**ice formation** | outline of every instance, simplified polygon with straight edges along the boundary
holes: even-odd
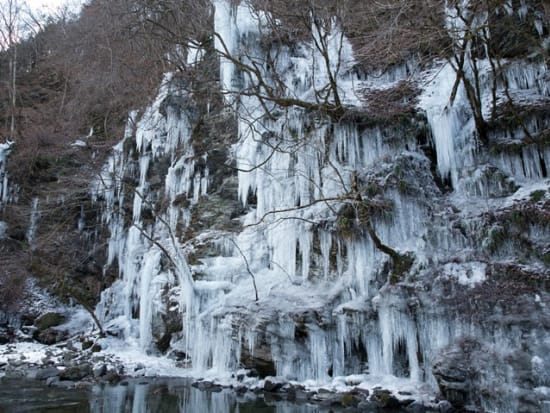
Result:
[[[267,29],[264,18],[243,5],[234,6],[227,0],[215,0],[215,46],[220,53],[220,86],[238,121],[237,138],[230,152],[238,170],[238,197],[248,212],[240,218],[244,228],[238,233],[212,231],[203,236],[214,238],[222,251],[218,256],[204,258],[200,264],[189,265],[185,255],[193,246],[181,243],[181,233],[193,226],[191,208],[210,193],[208,151],[198,153],[193,146],[193,123],[185,92],[178,88],[173,75],[166,75],[154,102],[142,114],[132,113],[126,133],[93,188],[94,199],[103,206],[103,221],[110,231],[108,264],[117,263],[121,278],[104,292],[98,310],[108,329],[120,331],[121,338],[145,351],[155,351],[154,336],[160,318],[177,309],[184,329],[170,341],[171,348],[185,354],[185,361],[194,372],[224,375],[240,367],[244,349],[253,357],[260,345],[269,347],[277,375],[296,380],[322,383],[351,374],[364,374],[367,378],[386,377],[436,385],[429,367],[438,351],[463,334],[477,334],[497,346],[510,347],[516,336],[481,331],[463,319],[436,308],[418,308],[385,278],[389,259],[367,234],[347,237],[338,235],[339,212],[349,200],[355,177],[386,185],[397,172],[385,173],[389,159],[400,159],[421,172],[429,162],[412,136],[393,141],[383,126],[363,127],[352,121],[332,122],[328,116],[313,116],[298,105],[266,117],[265,105],[276,113],[276,104],[239,92],[254,87],[254,77],[239,77],[239,68],[226,55],[236,56],[243,65],[267,61],[267,51],[258,41]],[[519,154],[507,153],[478,155],[473,121],[463,87],[459,86],[454,102],[449,101],[456,74],[450,64],[441,62],[416,77],[423,88],[418,107],[425,113],[436,151],[438,175],[448,180],[454,191],[448,199],[460,206],[495,196],[509,196],[514,184],[527,184],[547,178],[543,164],[550,166],[550,150],[526,145]],[[416,277],[427,277],[426,266],[442,263],[440,277],[470,288],[486,280],[486,264],[468,256],[456,257],[477,247],[473,235],[449,225],[447,211],[434,211],[419,197],[393,187],[383,193],[390,212],[373,220],[379,239],[400,253],[414,256],[412,271]],[[327,44],[331,65],[324,64],[313,41],[277,50],[279,72],[283,91],[282,97],[316,104],[315,94],[326,86],[330,77],[337,79],[339,97],[345,105],[361,105],[355,94],[364,83],[349,70],[354,64],[352,47],[333,22]],[[509,63],[506,72],[511,93],[528,93],[536,98],[548,98],[549,89],[542,65]],[[163,192],[150,181],[153,167],[167,162]],[[480,62],[487,100],[491,84],[488,64]],[[387,78],[389,84],[410,72],[404,69]],[[123,209],[127,198],[134,198],[131,214]],[[256,303],[250,273],[254,275],[259,298]],[[135,189],[124,183],[127,176],[135,177]],[[497,168],[504,179],[496,183],[492,175]],[[260,65],[261,74],[267,77],[270,69]]]
[[[13,142],[8,141],[0,144],[0,206],[1,206],[9,201],[10,196],[8,184],[8,177],[6,165],[8,156],[11,151],[11,149]]]

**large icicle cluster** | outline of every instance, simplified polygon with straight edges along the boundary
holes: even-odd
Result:
[[[294,380],[325,382],[352,374],[364,374],[363,380],[399,379],[436,385],[431,368],[441,350],[457,338],[471,334],[499,349],[513,348],[520,338],[520,330],[482,329],[466,316],[433,304],[430,287],[446,292],[450,285],[471,290],[488,278],[488,266],[480,254],[483,211],[474,211],[486,199],[495,209],[505,208],[517,186],[548,188],[546,167],[550,167],[550,149],[527,144],[517,153],[492,153],[480,150],[475,138],[475,127],[463,86],[459,86],[453,102],[449,101],[457,74],[449,64],[437,63],[414,79],[422,85],[419,107],[426,117],[437,158],[436,175],[448,180],[454,192],[445,197],[434,183],[429,161],[410,129],[403,125],[363,125],[351,119],[335,122],[328,116],[296,106],[284,108],[242,90],[253,90],[255,79],[240,72],[253,56],[256,69],[269,80],[268,54],[277,55],[276,70],[285,91],[280,97],[315,103],[316,92],[327,85],[329,75],[337,80],[338,92],[346,108],[361,109],[357,93],[366,86],[383,89],[395,85],[411,72],[404,66],[391,72],[391,76],[360,80],[350,70],[354,63],[352,47],[333,22],[328,37],[329,65],[324,64],[312,40],[292,47],[278,44],[267,47],[260,40],[269,30],[264,17],[243,4],[234,6],[227,0],[215,0],[215,47],[220,53],[220,87],[237,124],[237,138],[229,153],[237,168],[238,197],[247,212],[238,218],[242,231],[207,231],[182,244],[182,233],[194,226],[192,215],[213,192],[208,168],[198,167],[207,163],[209,147],[203,154],[194,151],[192,109],[176,78],[167,75],[154,102],[142,115],[132,114],[126,134],[93,188],[94,198],[104,206],[103,221],[110,229],[108,265],[117,263],[122,278],[104,292],[98,311],[110,330],[119,328],[124,339],[146,350],[154,350],[154,331],[168,313],[178,311],[183,329],[171,337],[170,346],[197,372],[222,375],[259,358],[273,364],[275,374]],[[387,204],[385,210],[372,214],[371,221],[381,242],[414,261],[404,287],[394,286],[389,278],[390,260],[364,231],[347,235],[341,228],[359,218],[342,215],[358,178],[362,182],[362,195]],[[507,62],[505,74],[510,94],[528,94],[530,99],[546,99],[550,91],[542,63]],[[189,267],[184,254],[208,239],[218,248]],[[489,64],[480,62],[485,99],[489,99],[491,84]],[[512,136],[491,136],[492,140],[522,140],[521,131]],[[164,173],[163,191],[151,178]],[[124,208],[133,197],[131,214]],[[532,124],[533,133],[546,126]],[[471,218],[469,228],[462,218]],[[412,124],[421,129],[422,120]]]
[[[326,310],[323,303],[336,299],[344,309],[346,300],[366,300],[375,295],[377,290],[371,285],[387,259],[373,244],[368,236],[347,239],[336,236],[334,229],[335,213],[351,190],[351,181],[354,174],[364,175],[386,156],[399,156],[403,150],[384,141],[383,132],[377,127],[364,130],[352,122],[333,123],[324,116],[311,117],[301,108],[292,108],[270,120],[257,96],[239,96],[239,88],[248,89],[256,79],[245,80],[236,87],[225,81],[227,74],[239,69],[226,62],[222,62],[221,78],[229,96],[235,97],[238,123],[239,142],[233,147],[238,169],[239,196],[245,205],[251,194],[255,199],[254,208],[245,218],[246,229],[240,233],[236,241],[253,266],[259,286],[262,306],[281,312],[280,322],[274,326],[271,346],[278,374],[301,379],[328,380],[330,373],[340,375],[347,373],[345,348],[350,348],[356,339],[354,332],[341,331],[341,339],[337,342],[335,330],[321,328],[308,320],[306,324],[307,339],[302,343],[295,343],[296,323],[292,318],[308,307],[328,318],[329,324],[337,314]],[[326,51],[331,63],[327,68],[313,44],[302,44],[298,54],[285,47],[276,51],[281,79],[292,94],[305,102],[315,102],[315,92],[326,86],[330,74],[338,79],[339,93],[345,102],[354,103],[354,92],[350,85],[359,81],[348,72],[354,62],[350,45],[334,23]],[[248,55],[260,61],[263,54],[276,52],[262,49],[259,40],[265,28],[245,5],[233,9],[223,2],[217,2],[215,31],[220,33],[225,45],[231,44],[231,53],[238,53],[244,42],[247,51],[238,57],[246,65]],[[384,242],[405,251],[417,244],[424,216],[414,201],[406,200],[397,191],[385,195],[393,201],[392,220],[376,222],[377,231]],[[412,330],[382,333],[374,326],[370,340],[381,345],[367,347],[373,358],[381,361],[369,365],[372,374],[393,373],[392,353],[397,342],[406,336],[413,365],[410,375],[419,378]],[[227,295],[228,304],[235,301],[243,293],[240,287]],[[285,308],[285,301],[292,305],[282,312],[279,307]],[[332,254],[336,256],[337,263],[330,264]],[[398,320],[395,328],[404,327]],[[320,251],[314,251],[317,244]]]
[[[456,62],[447,62],[426,73],[424,90],[419,105],[426,113],[430,126],[437,154],[437,165],[440,176],[449,178],[454,188],[460,193],[485,197],[506,194],[505,188],[494,188],[502,183],[498,179],[488,180],[480,170],[479,141],[476,137],[476,127],[464,83],[460,82],[451,101],[456,84],[457,74]],[[464,76],[474,85],[479,84],[480,104],[484,120],[489,121],[493,115],[492,111],[495,106],[506,106],[511,98],[518,112],[526,105],[547,105],[550,97],[550,82],[545,74],[548,70],[546,62],[539,58],[518,61],[495,58],[473,58],[475,54],[472,27],[479,27],[480,31],[489,25],[487,15],[483,13],[473,18],[470,27],[465,27],[464,15],[459,16],[451,6],[447,12],[447,25],[457,47],[465,46]],[[495,151],[487,161],[499,168],[506,175],[520,182],[547,178],[546,167],[550,160],[549,148],[534,144],[522,145],[518,152]],[[500,143],[520,142],[537,135],[549,127],[548,120],[533,119],[517,123],[511,129],[491,134],[490,139]],[[505,10],[509,15],[517,14],[520,20],[524,19],[527,7],[524,3],[515,11],[511,1]],[[464,10],[468,9],[469,1],[464,1],[460,7]]]
[[[137,121],[138,113],[131,113],[124,139],[114,148],[114,153],[104,168],[92,191],[94,199],[104,203],[102,219],[110,230],[108,261],[109,267],[116,259],[121,277],[109,290],[104,292],[99,311],[102,317],[124,330],[123,335],[128,339],[138,339],[140,348],[150,348],[152,338],[151,326],[154,315],[165,311],[170,304],[162,301],[163,288],[168,285],[179,285],[182,290],[178,296],[171,297],[173,305],[190,305],[194,292],[193,280],[177,239],[173,233],[176,222],[180,219],[184,221],[189,217],[179,215],[181,211],[174,207],[162,212],[152,221],[147,221],[142,217],[143,210],[152,213],[156,194],[150,191],[147,177],[152,163],[167,157],[171,163],[166,174],[165,190],[171,201],[176,193],[182,193],[197,201],[198,194],[207,190],[204,176],[196,178],[187,171],[193,170],[193,153],[189,143],[190,130],[183,113],[167,103],[167,98],[177,96],[177,92],[171,83],[171,76],[167,75],[164,80],[156,100]],[[125,210],[125,197],[133,197],[132,217],[128,217]],[[169,255],[174,268],[170,271],[162,261],[163,252]],[[137,186],[125,185],[125,180],[130,179],[137,174]],[[182,148],[182,156],[176,158],[175,153]],[[127,226],[129,218],[131,225]]]

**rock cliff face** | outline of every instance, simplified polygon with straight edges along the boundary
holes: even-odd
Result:
[[[550,148],[548,138],[550,85],[543,57],[512,57],[499,61],[498,79],[491,59],[466,54],[465,72],[458,75],[453,61],[416,62],[413,58],[374,78],[357,67],[352,46],[334,20],[307,40],[270,41],[269,18],[245,6],[215,0],[214,44],[189,54],[188,70],[198,72],[219,62],[218,82],[205,93],[198,93],[187,78],[167,73],[152,104],[145,111],[131,113],[126,133],[90,189],[93,205],[102,211],[98,224],[109,230],[105,271],[117,269],[121,277],[102,293],[96,311],[107,331],[151,354],[170,354],[197,372],[209,371],[222,375],[243,367],[293,380],[325,382],[358,373],[365,381],[389,378],[395,382],[426,384],[456,406],[502,412],[538,412],[550,406],[550,327],[548,282],[550,257]],[[376,109],[381,98],[399,110],[388,113]],[[472,106],[471,85],[476,84],[479,107]],[[476,110],[489,122],[480,130]]]

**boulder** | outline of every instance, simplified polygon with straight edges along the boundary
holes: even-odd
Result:
[[[66,318],[63,314],[55,312],[49,312],[42,315],[35,320],[34,324],[39,331],[45,330],[52,327],[58,326],[65,322]]]
[[[59,376],[61,380],[76,381],[81,380],[86,377],[92,375],[92,366],[88,363],[81,364],[70,367],[67,368],[60,373]]]
[[[267,377],[264,382],[263,390],[267,392],[272,393],[280,391],[283,387],[285,383],[284,382],[273,377]]]
[[[60,373],[60,372],[57,368],[53,367],[47,367],[41,369],[36,372],[35,378],[38,380],[45,380],[54,377],[58,377]]]
[[[214,383],[210,381],[204,380],[196,382],[195,381],[192,385],[200,390],[206,390],[211,389],[214,385]]]
[[[340,403],[345,407],[355,407],[362,401],[357,395],[352,392],[348,392],[340,395]]]
[[[98,364],[100,365],[96,365],[92,370],[92,373],[94,377],[95,378],[99,378],[103,376],[107,373],[107,368],[105,364]]]
[[[409,404],[406,408],[406,411],[410,413],[425,413],[427,410],[423,403],[418,401],[413,401],[413,402]]]
[[[51,377],[46,379],[46,385],[49,387],[56,386],[59,381],[60,381],[58,376],[54,376],[56,377]]]
[[[119,382],[122,378],[121,374],[115,369],[108,369],[104,376],[103,375],[104,380],[110,383],[115,383]]]
[[[284,385],[282,390],[286,393],[287,399],[293,401],[298,399],[305,400],[312,396],[314,392],[309,392],[309,395],[305,396],[305,388],[303,385],[297,384],[288,383]]]
[[[392,394],[389,390],[381,389],[374,389],[373,394],[371,399],[376,402],[379,407],[386,408],[396,408],[401,405],[400,401],[394,396]]]
[[[11,340],[11,336],[12,336],[7,328],[1,328],[0,326],[0,345],[3,345],[9,343]]]
[[[68,335],[66,331],[59,330],[52,328],[48,328],[44,330],[38,330],[34,333],[33,338],[37,341],[41,343],[46,345],[50,345],[55,344],[66,339]]]

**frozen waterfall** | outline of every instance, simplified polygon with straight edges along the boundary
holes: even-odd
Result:
[[[458,209],[494,196],[496,208],[522,183],[539,181],[547,177],[543,164],[550,166],[549,150],[527,145],[519,154],[480,152],[471,111],[463,86],[459,85],[453,103],[449,102],[457,73],[449,63],[437,62],[411,79],[421,86],[418,109],[423,116],[436,153],[435,175],[453,186],[448,196],[435,185],[429,160],[412,132],[401,124],[366,125],[352,119],[333,120],[330,116],[306,109],[327,86],[329,77],[337,79],[338,94],[346,108],[361,109],[360,92],[365,86],[383,88],[395,85],[397,75],[383,81],[361,80],[353,72],[354,58],[351,44],[335,22],[330,23],[327,46],[331,64],[324,64],[313,39],[290,47],[280,43],[267,48],[261,40],[269,31],[266,16],[226,0],[215,0],[214,46],[219,53],[219,86],[230,113],[224,119],[237,125],[224,165],[232,168],[223,181],[239,201],[240,215],[230,217],[235,229],[198,229],[217,206],[202,203],[219,195],[212,179],[212,147],[196,145],[196,117],[191,95],[173,74],[166,75],[154,102],[141,114],[132,113],[124,139],[115,148],[92,192],[95,200],[103,208],[102,223],[109,228],[109,265],[117,265],[121,278],[103,293],[98,310],[106,327],[142,350],[158,354],[160,337],[168,337],[170,351],[179,354],[192,373],[225,375],[246,365],[246,360],[270,356],[276,375],[292,380],[325,383],[355,374],[375,384],[382,379],[435,386],[431,365],[437,353],[457,338],[472,333],[506,349],[518,337],[481,330],[460,315],[429,305],[429,291],[421,290],[416,281],[435,277],[434,288],[444,289],[452,282],[471,289],[487,278],[487,265],[478,258],[479,241],[475,228],[464,228]],[[414,261],[402,289],[389,279],[390,259],[365,231],[342,231],[352,218],[343,215],[358,178],[371,192],[372,204],[383,205],[369,218],[381,242]],[[548,97],[549,89],[540,64],[522,65],[506,64],[509,93],[530,93],[537,98]],[[241,73],[248,64],[266,81],[273,77],[270,55],[277,55],[277,86],[281,91],[280,99],[296,99],[304,104],[280,108],[274,101],[246,91],[255,90],[259,78]],[[487,62],[480,62],[483,94],[490,94],[491,76]],[[176,315],[180,328],[167,334],[165,324]],[[426,201],[429,192],[442,199],[440,206]],[[209,251],[194,262],[188,257],[207,247]],[[251,276],[255,278],[259,298],[256,302]],[[420,182],[411,188],[410,173]],[[404,288],[415,292],[407,297]]]

